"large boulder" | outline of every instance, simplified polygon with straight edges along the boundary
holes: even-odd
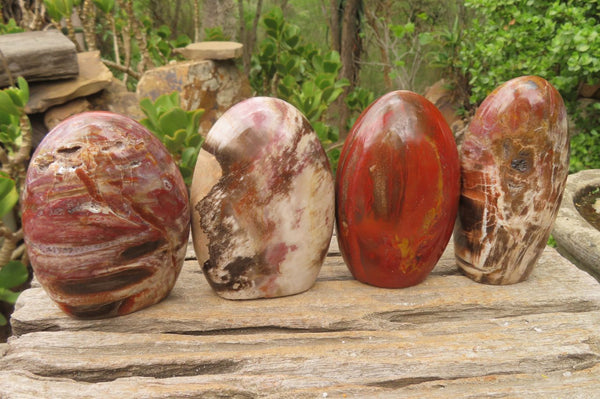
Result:
[[[145,72],[137,86],[138,99],[149,98],[154,101],[161,95],[171,93],[175,91],[179,92],[183,109],[192,110],[201,108],[205,110],[200,126],[200,134],[205,135],[215,122],[225,111],[238,102],[251,96],[251,90],[247,77],[243,75],[232,60],[217,61],[213,60],[193,60],[170,64]]]

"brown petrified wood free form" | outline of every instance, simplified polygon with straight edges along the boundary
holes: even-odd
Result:
[[[528,277],[545,246],[558,210],[568,174],[569,144],[566,109],[558,91],[544,79],[533,76],[525,76],[508,81],[492,92],[480,106],[470,125],[461,148],[461,162],[462,184],[458,221],[454,234],[457,264],[467,275],[477,281],[492,284],[510,284],[522,281]]]

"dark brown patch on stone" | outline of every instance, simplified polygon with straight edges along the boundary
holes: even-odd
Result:
[[[119,258],[123,261],[130,261],[134,259],[145,255],[153,252],[164,244],[164,241],[160,240],[146,242],[129,248],[128,248],[121,252]]]
[[[78,318],[85,319],[99,319],[109,317],[113,317],[118,315],[118,311],[120,307],[123,300],[119,300],[114,302],[96,305],[84,306],[72,306],[65,304],[58,304],[66,313]]]
[[[248,257],[238,257],[232,262],[223,267],[219,267],[210,259],[205,262],[203,266],[203,271],[207,277],[207,280],[211,286],[216,292],[231,291],[239,291],[248,288],[253,282],[247,277],[253,274],[256,264],[256,259]],[[223,269],[227,272],[227,277],[221,277],[221,281],[216,281],[212,276],[211,271],[216,268]]]
[[[85,279],[78,279],[62,280],[56,283],[56,289],[67,295],[90,295],[99,293],[119,290],[129,286],[137,284],[152,275],[152,271],[146,268],[140,267],[134,269],[126,270],[108,275]]]

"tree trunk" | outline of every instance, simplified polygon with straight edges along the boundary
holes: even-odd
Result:
[[[88,52],[89,51],[94,51],[97,49],[96,42],[95,32],[96,8],[92,1],[93,0],[84,0],[82,16],[84,20],[84,34]]]
[[[200,30],[200,19],[199,4],[200,0],[193,0],[193,14],[194,38],[194,42],[199,42],[201,37]]]
[[[348,79],[351,84],[344,89],[344,93],[339,98],[337,102],[340,116],[338,125],[339,129],[340,139],[344,139],[347,135],[347,121],[350,115],[348,108],[344,101],[348,93],[353,90],[358,81],[359,63],[362,51],[362,41],[360,35],[360,29],[361,13],[363,5],[361,0],[346,0],[344,4],[340,40],[340,55],[342,66],[339,77]]]
[[[179,19],[181,11],[182,2],[181,0],[177,0],[175,6],[173,22],[172,26],[173,26],[174,31],[173,33],[175,37],[178,36],[179,31],[178,30],[179,23]]]
[[[238,0],[239,28],[239,40],[244,45],[243,50],[243,59],[244,71],[247,76],[250,72],[251,60],[251,56],[255,46],[258,24],[261,16],[263,0],[258,0],[251,29],[246,29],[244,14],[244,0]]]
[[[231,38],[235,36],[236,30],[236,20],[234,0],[204,0],[203,4],[202,21],[202,29],[221,27],[225,36]]]
[[[341,49],[340,38],[341,34],[340,27],[340,23],[341,15],[343,8],[341,0],[330,0],[330,14],[329,25],[331,37],[331,41],[332,49],[339,53]]]
[[[391,90],[392,86],[392,82],[391,75],[392,69],[389,52],[390,43],[389,30],[389,26],[391,23],[391,17],[390,10],[392,5],[390,0],[384,1],[380,0],[371,8],[365,12],[366,19],[373,32],[375,45],[379,49],[383,71],[383,79],[386,90]]]

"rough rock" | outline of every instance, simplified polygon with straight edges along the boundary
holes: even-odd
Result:
[[[425,90],[424,97],[433,103],[441,112],[449,126],[452,126],[455,122],[461,120],[457,112],[460,105],[456,95],[453,90],[447,87],[448,83],[443,79],[441,79]]]
[[[578,197],[578,193],[590,188],[600,186],[600,169],[590,169],[569,175],[563,197],[554,226],[552,234],[557,244],[557,250],[581,269],[586,271],[600,282],[600,265],[598,261],[600,257],[600,232],[584,219],[575,206],[575,202]]]
[[[173,50],[187,59],[192,60],[222,60],[233,59],[241,57],[243,53],[243,46],[241,43],[224,41],[207,41],[203,42],[198,42],[192,43],[183,48]]]
[[[600,99],[600,82],[596,82],[598,83],[592,85],[588,84],[583,84],[580,89],[579,94],[581,97],[588,98],[593,98]]]
[[[75,46],[69,39],[59,32],[54,30],[16,33],[4,35],[0,35],[0,49],[13,79],[22,75],[28,82],[72,78],[78,76],[79,70]],[[0,87],[10,85],[10,78],[6,71],[4,65],[0,69]]]
[[[178,91],[180,95],[182,108],[189,110],[203,108],[205,112],[201,120],[199,132],[204,136],[219,117],[229,108],[238,102],[251,96],[251,90],[248,80],[239,70],[233,61],[220,61],[202,60],[175,63],[147,71],[140,80],[137,87],[137,95],[140,100],[147,97],[154,101],[161,95]]]
[[[95,51],[76,54],[80,73],[76,78],[53,82],[45,82],[30,85],[30,99],[26,108],[27,113],[43,112],[53,106],[65,103],[76,98],[83,97],[96,93],[106,87],[111,83],[113,76],[109,69],[101,62],[99,51]]]
[[[135,92],[128,91],[126,85],[119,79],[113,78],[110,84],[100,92],[91,96],[88,98],[94,110],[101,110],[113,112],[124,115],[136,120],[139,120],[145,117],[139,105],[138,97]]]
[[[92,109],[89,101],[85,98],[78,98],[67,103],[50,108],[44,115],[44,123],[48,130],[52,129],[62,121],[69,117]]]

